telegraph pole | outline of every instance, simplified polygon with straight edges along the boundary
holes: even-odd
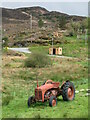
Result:
[[[52,55],[53,53],[53,36],[52,38]]]
[[[53,36],[52,38],[52,49],[53,47]]]
[[[30,14],[30,28],[32,31],[32,14]]]
[[[32,14],[30,14],[30,29],[32,33]],[[32,44],[32,39],[31,42]]]
[[[85,46],[87,43],[87,28],[85,31]]]

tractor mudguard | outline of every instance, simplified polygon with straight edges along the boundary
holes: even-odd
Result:
[[[61,86],[61,90],[62,89],[65,83],[70,81],[68,80],[66,81],[64,81]]]

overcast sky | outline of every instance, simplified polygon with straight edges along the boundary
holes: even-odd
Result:
[[[10,8],[16,8],[25,7],[40,6],[45,8],[50,11],[57,11],[69,14],[70,15],[75,15],[84,16],[88,16],[88,2],[87,1],[85,2],[53,2],[55,1],[51,2],[25,2],[22,0],[24,2],[5,2],[5,0],[4,1],[4,3],[3,1],[1,7]]]

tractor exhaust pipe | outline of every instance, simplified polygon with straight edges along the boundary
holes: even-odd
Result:
[[[38,83],[38,79],[37,82],[37,89],[39,87]]]
[[[38,82],[37,76],[36,74],[37,85],[37,89],[39,87]]]

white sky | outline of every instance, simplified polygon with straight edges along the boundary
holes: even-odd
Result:
[[[67,0],[34,0],[36,1],[32,0],[1,0],[1,2],[67,2]],[[68,2],[89,2],[89,0],[68,0]]]
[[[18,3],[17,0],[12,0],[15,2],[11,2],[11,0],[3,0],[2,5],[0,5],[1,7],[12,8],[28,7],[36,6],[40,6],[45,8],[50,11],[57,11],[69,14],[70,15],[75,15],[84,16],[88,16],[88,0],[82,0],[82,3],[81,0],[78,0],[79,1],[77,2],[70,2],[72,1],[77,1],[77,0],[68,0],[69,2],[66,2],[66,0],[63,0],[63,3],[62,0],[52,0],[52,3],[51,0],[48,0],[50,2],[46,2],[47,0],[46,1],[44,0],[41,1],[45,1],[43,2],[40,1],[42,0],[35,0],[40,2],[33,2],[30,0],[22,0],[22,3],[21,1],[20,3],[21,0],[18,0]]]

